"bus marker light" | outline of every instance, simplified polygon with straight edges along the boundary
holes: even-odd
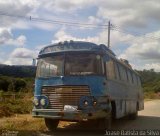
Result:
[[[97,104],[97,102],[95,100],[93,103],[93,106],[96,106]]]

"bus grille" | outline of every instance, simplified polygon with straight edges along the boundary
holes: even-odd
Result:
[[[90,91],[88,86],[44,86],[42,89],[42,95],[46,95],[49,99],[49,104],[48,109],[64,109],[64,105],[73,105],[78,106],[79,100],[81,96],[88,96],[90,95]]]

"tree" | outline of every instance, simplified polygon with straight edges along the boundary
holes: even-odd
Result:
[[[0,90],[7,91],[8,91],[9,84],[10,84],[8,80],[6,78],[0,77]]]
[[[24,88],[25,90],[26,84],[25,80],[21,79],[16,79],[16,81],[14,83],[14,91],[18,92],[23,90]]]

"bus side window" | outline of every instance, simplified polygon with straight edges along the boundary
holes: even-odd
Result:
[[[118,65],[115,61],[114,63],[115,71],[116,79],[119,80],[120,80],[120,75]]]
[[[127,73],[127,69],[125,67],[126,78],[127,80],[125,81],[129,82],[129,78]]]
[[[133,72],[133,76],[134,84],[137,84],[137,79],[135,74]]]
[[[39,67],[37,67],[36,77],[39,77],[41,73],[41,68]],[[41,65],[41,61],[38,61],[38,65]]]
[[[127,77],[125,69],[123,66],[119,65],[120,71],[120,76],[122,81],[127,81]]]
[[[139,85],[138,76],[136,74],[136,81],[138,82],[136,82],[139,87]]]
[[[133,84],[134,84],[133,73],[131,71],[132,83]]]
[[[115,79],[115,69],[113,60],[110,59],[110,60],[106,62],[106,73],[107,75],[106,76],[110,79]]]
[[[40,72],[41,70],[41,74],[44,78],[45,77],[46,69],[45,71],[46,67],[46,65],[47,64],[43,63],[41,64],[41,68]]]
[[[141,86],[141,81],[139,76],[137,76],[138,80],[138,85]]]
[[[129,70],[127,70],[127,72],[129,83],[132,83],[132,78],[131,71]]]

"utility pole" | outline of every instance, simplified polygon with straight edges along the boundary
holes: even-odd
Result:
[[[110,31],[111,25],[109,20],[108,25],[108,48],[110,48]]]

